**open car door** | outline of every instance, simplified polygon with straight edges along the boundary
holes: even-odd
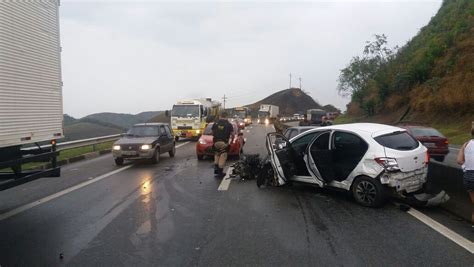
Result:
[[[321,187],[328,183],[334,179],[333,174],[332,156],[332,152],[330,149],[330,131],[324,131],[315,137],[309,144],[306,149],[305,154],[305,161],[309,172],[314,179],[315,182]]]
[[[266,139],[266,146],[270,159],[271,164],[273,169],[277,185],[283,185],[287,182],[289,178],[294,175],[294,166],[290,158],[290,151],[291,147],[290,143],[286,137],[278,133],[268,133]]]

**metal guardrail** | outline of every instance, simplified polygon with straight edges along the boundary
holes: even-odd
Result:
[[[58,151],[83,147],[92,145],[96,145],[107,142],[112,141],[118,140],[121,136],[121,134],[115,134],[117,135],[112,135],[97,137],[87,139],[77,140],[65,142],[57,143],[56,146]],[[42,149],[51,148],[51,144],[47,144],[49,145],[43,145],[39,147],[42,148]],[[22,150],[30,150],[37,149],[38,147],[29,147]]]

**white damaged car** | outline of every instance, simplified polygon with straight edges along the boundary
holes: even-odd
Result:
[[[322,127],[309,130],[288,140],[282,135],[275,133],[271,133],[267,135],[266,145],[273,170],[273,184],[280,185],[295,181],[316,185],[320,187],[330,187],[350,191],[357,202],[363,206],[376,207],[383,205],[387,197],[395,193],[403,198],[412,199],[423,205],[435,205],[446,201],[450,198],[443,191],[435,195],[431,195],[422,193],[424,185],[427,179],[429,156],[425,147],[408,133],[405,129],[381,124],[365,123],[354,123]]]

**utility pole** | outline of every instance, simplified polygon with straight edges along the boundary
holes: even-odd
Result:
[[[302,79],[303,78],[299,77],[300,89],[301,91],[302,89]]]
[[[290,80],[289,78],[289,89],[291,89],[292,75],[290,72],[289,76]]]
[[[224,111],[226,108],[226,100],[228,99],[224,93],[224,95],[222,99],[223,99]]]

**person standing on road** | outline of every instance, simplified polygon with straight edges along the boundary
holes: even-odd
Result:
[[[224,177],[223,169],[225,165],[227,158],[227,154],[229,146],[229,139],[233,131],[233,127],[231,123],[227,119],[227,112],[222,112],[218,121],[214,123],[212,127],[213,139],[215,154],[214,160],[215,166],[214,174],[218,177]]]
[[[471,201],[474,207],[474,122],[472,122],[472,126],[471,131],[472,138],[462,146],[457,157],[457,163],[462,166],[464,173],[464,184],[469,194]],[[474,231],[474,210],[473,208],[471,215],[472,227]]]

